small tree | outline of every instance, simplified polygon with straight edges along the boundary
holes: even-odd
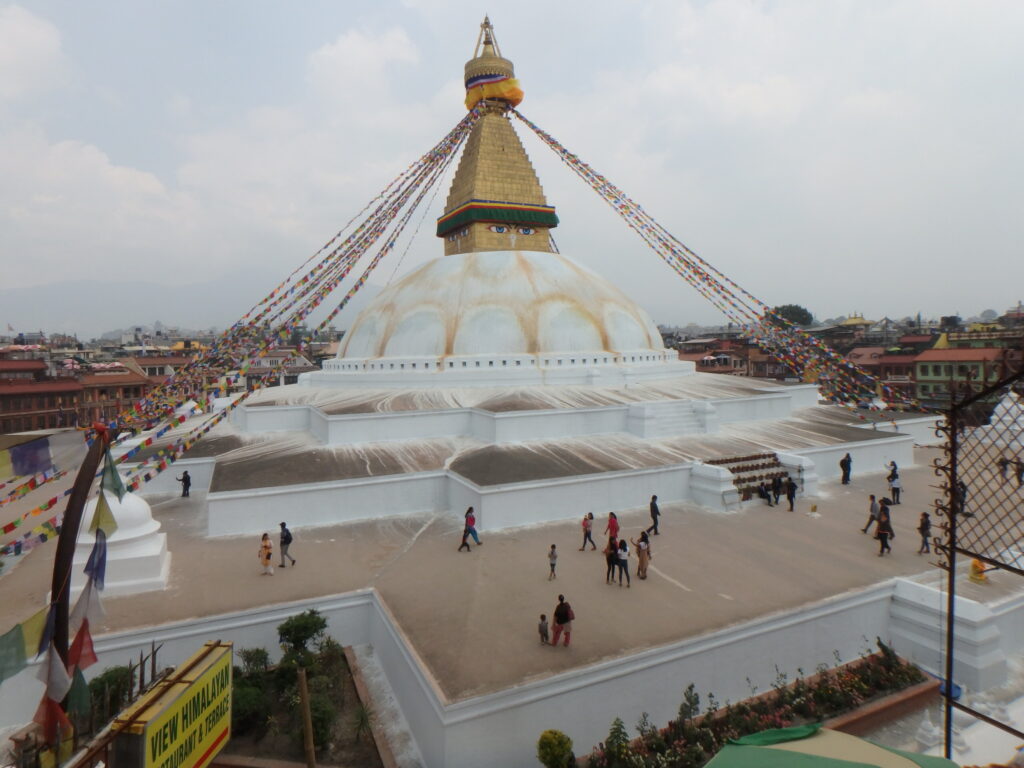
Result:
[[[799,326],[806,326],[813,323],[813,316],[811,312],[801,305],[791,304],[787,304],[774,307],[772,312],[793,324]]]
[[[326,620],[315,609],[311,609],[286,620],[278,626],[279,641],[286,651],[305,652],[310,642],[321,638],[327,626]]]
[[[567,768],[572,760],[572,740],[565,734],[557,730],[550,729],[543,732],[539,739],[537,747],[537,757],[545,768]]]

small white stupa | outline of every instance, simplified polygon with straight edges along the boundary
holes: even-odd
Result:
[[[169,579],[171,555],[167,547],[166,534],[160,530],[160,523],[154,520],[149,504],[137,494],[127,493],[120,502],[114,493],[103,491],[117,525],[117,530],[107,537],[107,554],[104,596],[118,596],[165,589]],[[84,569],[95,543],[95,534],[89,531],[96,512],[98,498],[94,497],[86,503],[75,552],[72,581],[72,599],[76,598],[84,587],[87,579]]]

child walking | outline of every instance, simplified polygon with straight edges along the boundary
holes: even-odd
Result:
[[[558,556],[555,544],[551,544],[550,550],[548,554],[549,564],[550,565],[549,580],[557,579],[556,570],[556,564]]]
[[[547,618],[545,614],[541,614],[538,626],[538,630],[541,644],[549,644],[549,635]]]

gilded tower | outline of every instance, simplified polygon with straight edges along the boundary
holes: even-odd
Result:
[[[508,110],[522,101],[523,93],[515,77],[513,63],[502,56],[490,20],[485,17],[472,58],[465,64],[466,107],[480,111],[481,115],[469,136],[448,196],[444,213],[438,220],[437,235],[443,238],[445,255],[491,251],[532,251],[553,252],[549,230],[559,223],[554,207],[548,205],[538,178],[508,117]]]

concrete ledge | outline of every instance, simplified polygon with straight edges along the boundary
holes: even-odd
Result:
[[[938,697],[940,681],[931,679],[911,687],[870,702],[852,711],[826,721],[824,727],[857,736],[863,736],[898,719],[933,703]]]
[[[369,722],[371,735],[384,768],[398,768],[397,762],[383,731],[376,722],[372,698],[364,680],[357,658],[351,646],[347,645],[342,648],[349,667],[360,703],[370,714]]]

